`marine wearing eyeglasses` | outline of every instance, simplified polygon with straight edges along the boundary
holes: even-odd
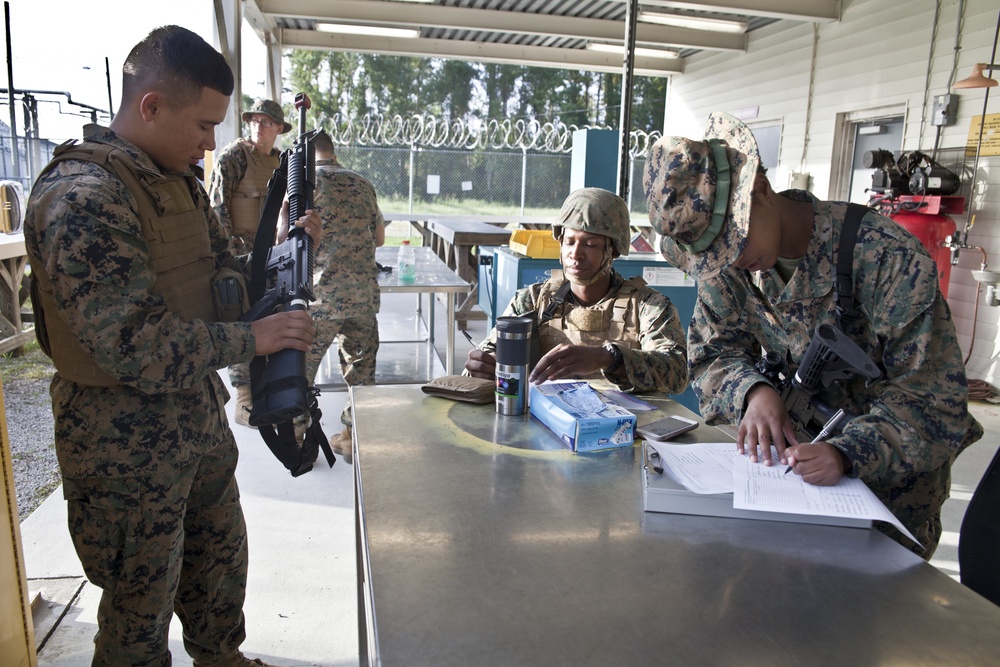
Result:
[[[289,132],[293,127],[284,120],[284,112],[280,104],[271,100],[261,100],[241,115],[249,136],[239,138],[228,145],[218,154],[210,176],[209,193],[211,206],[230,235],[233,254],[244,255],[251,252],[267,192],[267,183],[280,162],[280,151],[274,147],[278,135]],[[248,418],[251,402],[249,367],[245,365],[237,365],[229,368],[230,379],[237,392],[235,414],[238,425],[249,426]]]

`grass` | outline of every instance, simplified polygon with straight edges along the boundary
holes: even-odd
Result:
[[[425,214],[484,216],[521,216],[520,205],[505,204],[479,199],[447,199],[440,198],[430,201],[414,201],[414,213]],[[379,196],[379,206],[382,211],[399,213],[409,211],[409,203],[407,199]],[[526,207],[523,215],[531,217],[554,217],[558,212],[558,207]]]
[[[23,347],[23,353],[19,356],[12,356],[11,354],[0,356],[0,373],[5,383],[50,379],[54,371],[51,361],[39,348],[37,341],[32,340]]]

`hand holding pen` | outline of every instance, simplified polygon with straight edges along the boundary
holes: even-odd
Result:
[[[476,344],[472,338],[466,330],[459,329],[473,347],[469,352],[465,365],[465,369],[470,376],[480,378],[493,380],[496,376],[496,360],[493,354],[484,350]]]
[[[818,434],[810,443],[797,445],[793,448],[795,452],[789,452],[789,466],[783,474],[787,475],[797,464],[807,463],[806,470],[799,471],[805,481],[813,484],[824,485],[831,485],[836,483],[845,472],[843,454],[835,447],[825,442],[826,438],[832,434],[845,415],[844,410],[839,410],[826,423]],[[813,446],[821,443],[826,446],[817,448]]]

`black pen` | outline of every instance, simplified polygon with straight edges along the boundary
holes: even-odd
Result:
[[[831,434],[833,430],[845,415],[845,411],[841,409],[836,412],[824,425],[821,430],[811,442],[810,444],[814,444],[823,440]],[[783,474],[786,475],[793,469],[790,465]]]
[[[480,349],[471,336],[466,330],[460,329],[461,332],[471,345],[476,349]]]

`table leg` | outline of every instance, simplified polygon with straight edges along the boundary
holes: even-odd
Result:
[[[448,320],[447,335],[446,364],[446,374],[451,375],[455,374],[455,344],[456,322],[455,295],[451,293],[445,293],[448,305],[447,312],[447,322]]]

